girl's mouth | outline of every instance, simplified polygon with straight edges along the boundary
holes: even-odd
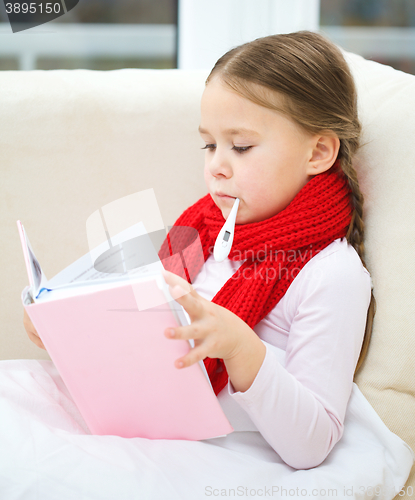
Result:
[[[224,199],[235,200],[235,197],[230,196],[222,193],[215,193],[219,198]]]

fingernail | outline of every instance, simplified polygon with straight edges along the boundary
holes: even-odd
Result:
[[[184,365],[185,364],[181,361],[178,361],[176,364],[178,368],[182,368]]]
[[[170,329],[169,328],[168,333],[170,337],[174,337],[175,333],[175,330],[174,329]]]

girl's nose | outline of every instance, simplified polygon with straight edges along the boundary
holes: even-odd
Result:
[[[213,155],[208,159],[207,158],[208,166],[209,170],[212,176],[218,177],[222,176],[227,178],[232,175],[232,170],[230,165],[228,161],[224,155],[216,149]]]

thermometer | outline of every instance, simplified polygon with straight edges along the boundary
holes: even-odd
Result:
[[[216,240],[214,247],[214,258],[216,262],[221,262],[226,259],[230,252],[232,246],[234,235],[236,217],[239,205],[239,198],[236,198],[230,213],[225,223],[221,229]]]

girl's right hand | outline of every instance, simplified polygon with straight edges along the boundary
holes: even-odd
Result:
[[[30,340],[36,344],[39,347],[46,350],[46,349],[37,332],[31,320],[26,311],[27,310],[24,310],[24,314],[23,323]]]

